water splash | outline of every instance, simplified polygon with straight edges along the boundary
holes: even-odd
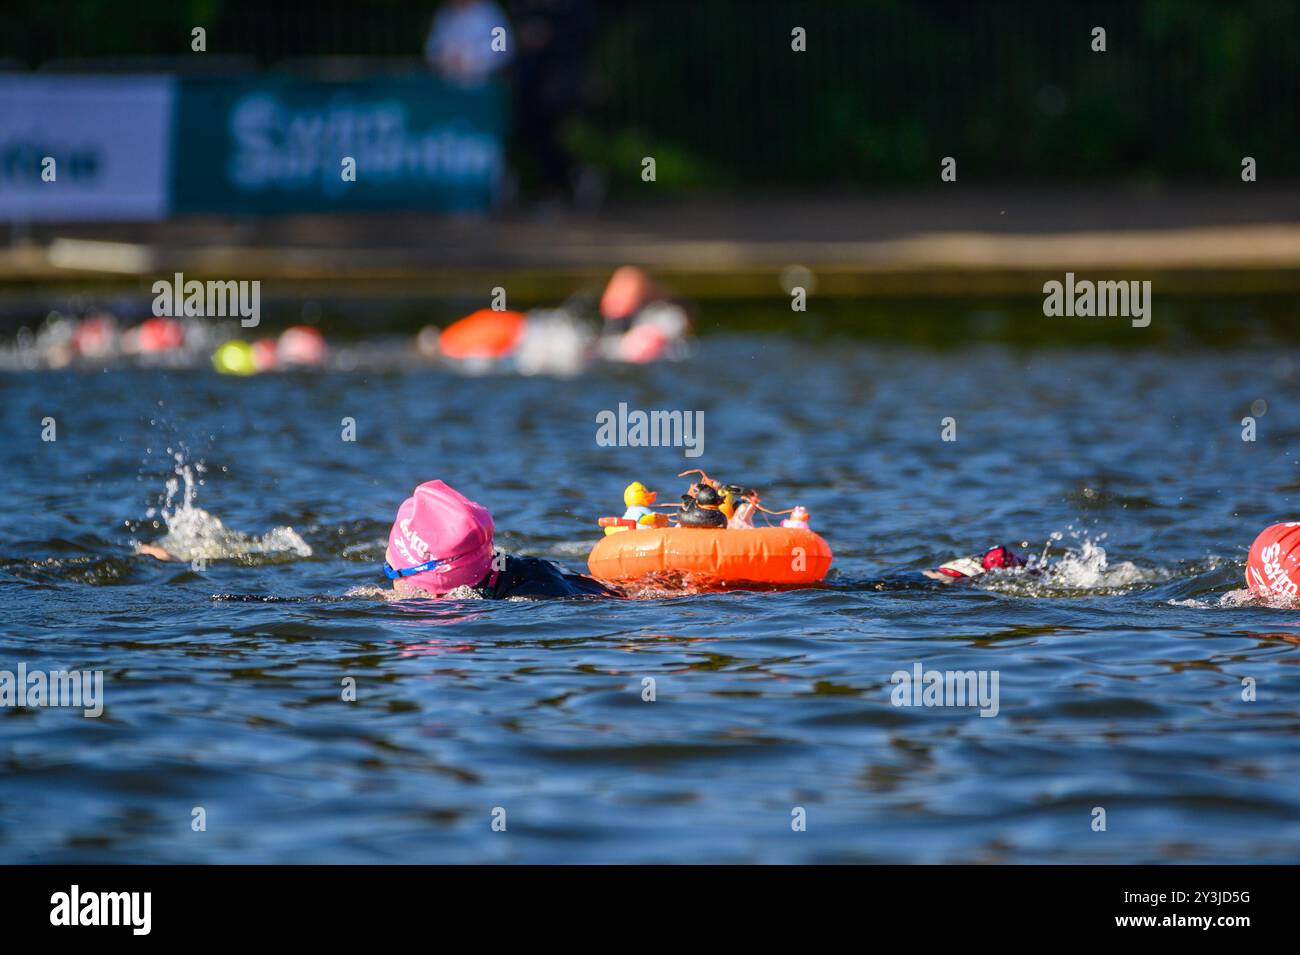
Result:
[[[1246,607],[1254,607],[1292,611],[1300,610],[1300,598],[1281,595],[1260,595],[1247,588],[1239,588],[1222,593],[1215,599],[1199,599],[1195,598],[1168,601],[1169,605],[1201,609],[1236,609]]]
[[[205,469],[202,463],[188,464],[182,452],[174,452],[175,471],[166,483],[164,499],[158,508],[149,510],[149,517],[159,516],[167,527],[166,534],[154,543],[176,559],[182,561],[267,557],[311,557],[313,552],[311,547],[292,527],[278,526],[262,535],[251,535],[229,528],[215,515],[197,506],[197,488]]]
[[[344,596],[351,599],[364,599],[388,602],[394,602],[402,599],[401,595],[390,587],[382,587],[374,585],[359,585],[351,588],[345,592]]]

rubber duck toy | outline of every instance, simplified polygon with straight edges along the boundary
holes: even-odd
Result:
[[[623,515],[624,519],[636,521],[639,526],[645,524],[652,524],[655,513],[652,508],[657,498],[657,492],[651,491],[640,482],[631,482],[624,491],[623,499],[627,509]]]
[[[724,528],[728,525],[728,519],[721,509],[724,502],[724,496],[710,485],[701,483],[692,488],[693,494],[683,495],[683,504],[677,520],[680,527]]]
[[[809,529],[809,525],[810,513],[804,506],[797,506],[792,509],[789,517],[783,520],[781,524],[782,527],[791,528]]]
[[[666,516],[657,513],[652,509],[657,497],[657,492],[650,491],[640,482],[633,482],[625,489],[623,497],[627,510],[614,526],[605,525],[605,536],[629,529],[640,529],[657,527],[666,525]]]

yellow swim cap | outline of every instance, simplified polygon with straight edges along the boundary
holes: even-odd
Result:
[[[212,356],[214,366],[219,373],[237,375],[253,375],[257,370],[254,360],[252,346],[243,340],[230,340],[219,347]]]

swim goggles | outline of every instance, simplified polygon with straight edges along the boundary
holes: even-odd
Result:
[[[446,558],[432,559],[417,565],[408,568],[394,569],[386,559],[384,563],[384,573],[388,579],[393,580],[411,576],[435,569],[441,566],[449,566],[473,555],[477,551],[471,550],[458,555]]]
[[[385,560],[384,565],[384,573],[388,579],[393,580],[411,576],[434,569],[445,562],[441,559],[433,559],[412,567],[400,569],[395,569]]]

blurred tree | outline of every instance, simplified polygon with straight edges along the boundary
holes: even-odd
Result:
[[[570,81],[560,104],[521,140],[553,146],[550,131],[563,127],[564,141],[583,163],[608,167],[611,183],[635,187],[627,162],[656,155],[661,190],[713,184],[937,184],[940,157],[957,156],[961,180],[1188,179],[1230,180],[1246,154],[1258,158],[1262,180],[1300,176],[1300,132],[1295,121],[1300,72],[1295,69],[1300,5],[1288,0],[1082,0],[1068,4],[954,0],[607,0],[601,3],[593,53],[584,39],[566,47],[575,59],[591,56],[591,69],[564,70],[562,63],[543,61],[547,75],[586,76],[587,88],[580,97]],[[0,54],[34,67],[53,58],[184,55],[193,26],[207,26],[210,54],[246,54],[265,66],[290,57],[354,54],[418,56],[436,3],[411,0],[284,0],[175,0],[153,3],[65,0],[57,4],[23,4],[6,15]],[[531,157],[543,177],[555,177],[559,157]],[[1107,28],[1107,52],[1091,51],[1091,29]],[[548,5],[521,1],[507,5],[520,18]],[[807,51],[791,50],[791,30],[806,29]],[[518,99],[522,110],[544,101],[530,86]]]

